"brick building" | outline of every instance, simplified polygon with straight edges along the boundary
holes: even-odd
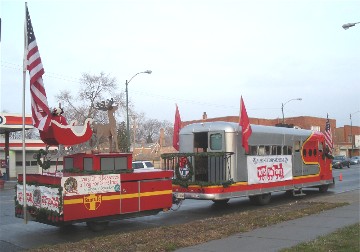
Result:
[[[332,134],[334,143],[334,154],[339,154],[349,156],[360,156],[360,126],[352,126],[346,125],[342,127],[336,128],[336,119],[329,119]],[[322,118],[306,116],[300,116],[298,117],[293,117],[285,118],[284,123],[288,125],[305,129],[324,132],[327,118]],[[193,123],[204,122],[222,121],[233,122],[239,122],[239,116],[231,116],[212,118],[208,118],[206,112],[204,112],[202,118],[198,120],[186,121],[182,122],[182,127]],[[279,118],[273,119],[253,118],[249,118],[251,124],[270,126],[274,126],[282,124],[282,119]]]

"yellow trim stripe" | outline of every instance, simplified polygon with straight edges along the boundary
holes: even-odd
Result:
[[[72,199],[64,200],[64,205],[78,204],[82,204],[83,202],[83,198],[80,198],[76,199]]]
[[[145,192],[140,194],[141,197],[153,196],[164,195],[168,194],[172,194],[172,190],[164,190],[166,191],[161,191],[149,192]]]
[[[293,177],[293,179],[301,179],[305,178],[318,177],[319,176],[319,172],[318,174],[309,175],[301,176]]]
[[[107,200],[119,200],[120,199],[120,195],[118,194],[119,195],[104,196],[102,196],[102,200],[106,201]]]
[[[140,193],[125,194],[119,195],[121,194],[114,195],[110,195],[102,196],[101,198],[103,201],[114,200],[126,199],[143,197],[154,196],[158,196],[163,195],[172,194],[172,190],[165,190],[163,191],[146,192]],[[84,196],[82,195],[78,195],[82,197],[82,198],[72,199],[65,199],[64,201],[64,205],[81,204],[83,204],[83,198]]]

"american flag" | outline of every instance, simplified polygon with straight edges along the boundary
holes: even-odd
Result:
[[[328,145],[330,153],[332,152],[333,146],[332,135],[330,126],[330,122],[328,116],[327,114],[327,118],[325,128],[325,143],[327,147]]]
[[[41,60],[38,48],[29,13],[27,6],[26,7],[26,16],[25,31],[27,35],[26,41],[27,49],[26,47],[27,57],[27,70],[29,71],[30,79],[31,106],[33,125],[37,128],[42,131],[47,131],[50,124],[51,118],[51,113],[48,105],[47,98],[42,78],[44,71]]]

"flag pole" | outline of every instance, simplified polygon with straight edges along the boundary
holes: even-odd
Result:
[[[27,7],[27,2],[25,2],[25,13],[24,34],[24,48],[23,69],[23,85],[22,106],[22,155],[23,177],[23,207],[24,219],[24,223],[27,224],[27,209],[26,188],[26,162],[25,141],[25,95],[26,79],[27,57],[27,17],[26,13]]]

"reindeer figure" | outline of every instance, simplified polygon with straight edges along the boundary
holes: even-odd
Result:
[[[95,107],[97,110],[106,111],[107,111],[108,115],[109,123],[107,124],[96,124],[98,123],[93,124],[93,131],[96,135],[97,139],[99,139],[102,137],[108,137],[109,141],[109,151],[112,152],[113,150],[113,143],[114,141],[116,151],[119,152],[118,146],[116,122],[114,114],[118,107],[114,102],[113,98],[109,99],[111,100],[107,99],[107,102],[103,101],[101,103],[97,103]]]

